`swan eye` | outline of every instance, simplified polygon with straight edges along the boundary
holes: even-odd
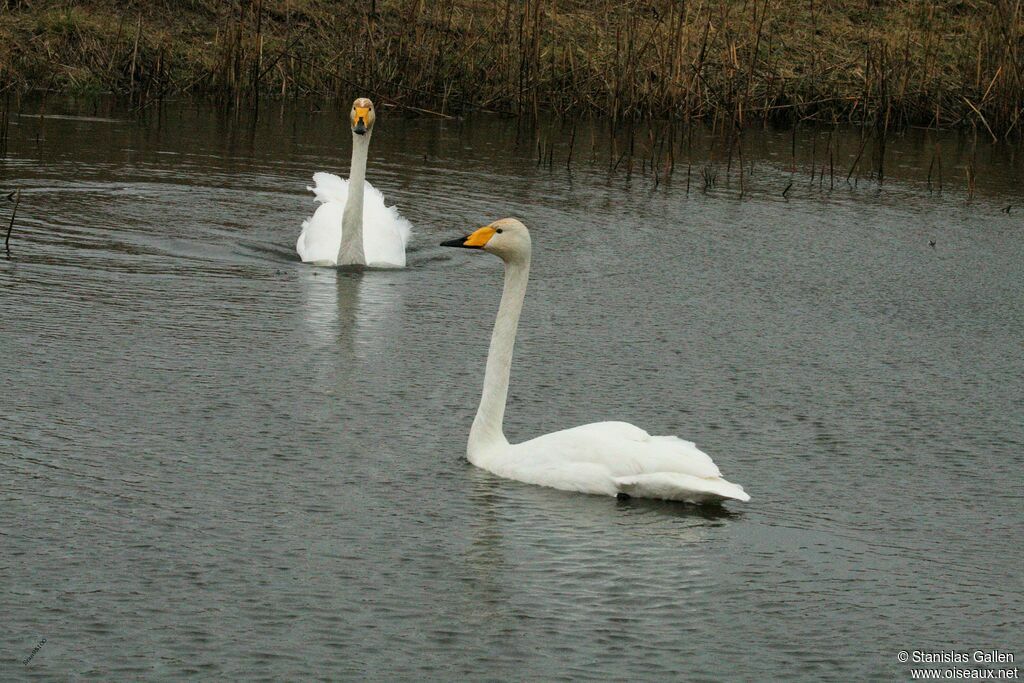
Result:
[[[504,231],[500,228],[496,230],[496,233],[500,234]]]

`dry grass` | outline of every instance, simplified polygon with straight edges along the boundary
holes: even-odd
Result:
[[[484,110],[533,117],[549,111],[564,117],[593,112],[617,121],[658,118],[714,120],[718,126],[738,129],[771,120],[869,123],[884,131],[908,125],[973,126],[994,138],[1021,135],[1024,106],[1024,8],[1021,0],[937,0],[933,2],[864,0],[559,0],[231,0],[160,0],[112,1],[0,0],[0,88],[112,92],[145,101],[186,92],[214,96],[239,105],[257,101],[256,95],[350,97],[358,91],[407,109],[449,115]]]

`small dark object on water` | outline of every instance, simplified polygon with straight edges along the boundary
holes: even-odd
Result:
[[[1008,214],[1010,213],[1012,206],[1013,205],[1007,205],[1006,207],[1002,209],[1002,212]]]
[[[788,192],[791,188],[793,184],[791,180],[785,189],[784,189],[782,193],[782,197],[785,198]]]
[[[628,494],[623,492],[617,492],[616,495],[616,499],[621,501],[626,500],[630,500],[631,498],[632,497]]]
[[[929,240],[929,246],[934,249],[935,249],[936,245],[936,241],[933,239],[931,240]]]

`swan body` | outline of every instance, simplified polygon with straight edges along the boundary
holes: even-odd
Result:
[[[631,424],[615,421],[594,423],[551,433],[517,444],[510,444],[503,434],[503,422],[514,342],[529,275],[531,244],[528,229],[516,219],[502,219],[461,238],[441,244],[447,246],[481,249],[494,253],[505,261],[505,284],[487,359],[482,399],[468,437],[467,456],[472,464],[502,477],[568,491],[616,496],[621,495],[683,501],[698,504],[719,503],[725,500],[749,501],[750,497],[743,488],[724,479],[712,459],[690,442],[674,436],[654,436]]]
[[[308,187],[320,204],[313,216],[303,222],[302,231],[297,241],[296,250],[302,261],[317,265],[327,266],[346,265],[338,263],[338,253],[341,246],[345,207],[349,191],[349,182],[331,173],[320,172],[313,174],[314,186]],[[411,223],[399,214],[397,207],[386,207],[383,194],[366,181],[363,208],[363,245],[366,265],[373,266],[403,268],[406,264],[405,250],[411,231]]]
[[[359,265],[402,268],[406,263],[405,250],[411,231],[411,226],[394,207],[387,207],[382,194],[365,180],[369,142],[374,122],[373,104],[368,99],[360,98],[353,103],[352,113],[353,149],[349,181],[324,171],[313,175],[314,186],[308,188],[321,204],[310,218],[304,221],[296,245],[296,250],[302,261],[322,266]]]
[[[598,422],[547,434],[519,444],[480,449],[471,460],[475,465],[504,477],[563,490],[612,495],[625,494],[636,497],[681,500],[693,503],[711,503],[727,499],[750,500],[742,488],[723,479],[719,470],[708,455],[698,449],[694,443],[672,436],[652,436],[639,427],[623,422]]]

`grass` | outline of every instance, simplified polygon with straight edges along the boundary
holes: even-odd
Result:
[[[359,0],[128,0],[0,0],[0,90],[46,89],[82,93],[112,92],[145,103],[165,97],[191,94],[218,98],[235,106],[255,106],[260,96],[349,98],[361,93],[410,111],[452,116],[480,110],[539,119],[551,113],[565,119],[596,113],[613,122],[655,119],[706,120],[723,130],[781,121],[868,124],[883,132],[910,125],[975,128],[994,139],[1021,137],[1024,108],[1024,8],[1021,0],[798,0]],[[624,164],[631,170],[634,154],[626,148]]]

